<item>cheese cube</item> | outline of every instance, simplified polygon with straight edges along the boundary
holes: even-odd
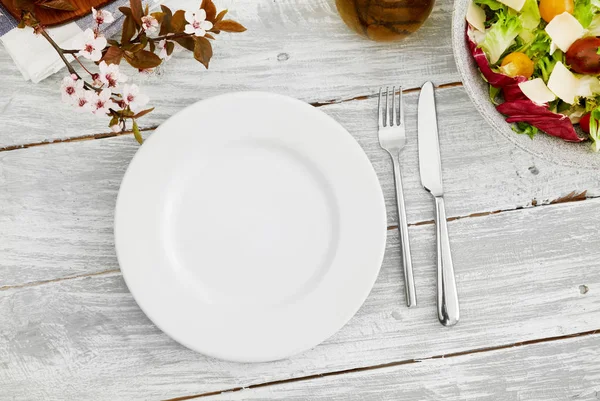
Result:
[[[521,90],[530,100],[539,105],[542,105],[554,100],[556,97],[554,93],[550,91],[544,82],[540,77],[535,79],[519,83],[519,87]]]
[[[585,30],[576,18],[568,12],[563,13],[554,17],[546,27],[545,30],[551,38],[554,45],[564,52],[566,52],[573,43],[584,35]]]
[[[486,19],[486,15],[484,10],[472,1],[471,1],[468,8],[466,18],[468,23],[472,25],[476,29],[481,32],[485,31],[484,23]]]
[[[548,83],[548,88],[557,96],[564,101],[570,104],[575,103],[575,98],[577,97],[580,90],[580,84],[579,79],[566,68],[561,62],[557,62],[550,76]]]
[[[521,11],[521,10],[524,5],[526,0],[498,0],[502,3],[513,9],[518,12]]]
[[[597,76],[582,75],[584,76],[579,77],[579,88],[576,96],[589,97],[594,96],[594,93],[600,93],[600,82]]]

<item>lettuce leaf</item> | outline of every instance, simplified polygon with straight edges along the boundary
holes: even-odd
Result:
[[[491,10],[496,11],[507,8],[507,7],[498,1],[494,0],[474,0],[475,4],[480,5],[484,5],[490,8]]]
[[[520,13],[519,16],[523,30],[532,33],[539,26],[541,18],[537,0],[526,0]],[[591,1],[589,0],[581,0],[584,1]]]
[[[522,25],[521,21],[517,15],[508,15],[508,12],[498,11],[498,21],[496,21],[486,33],[485,39],[481,42],[480,46],[486,54],[491,64],[496,64],[504,53],[513,43],[516,38],[522,30]]]
[[[575,3],[574,13],[575,18],[579,21],[582,26],[587,29],[593,21],[595,14],[596,10],[595,6],[591,4],[591,0],[576,0]]]
[[[594,152],[600,151],[600,126],[599,122],[600,118],[600,109],[597,108],[592,111],[590,115],[590,120],[589,124],[590,128],[589,136],[592,141],[591,147]]]
[[[506,75],[493,71],[484,52],[475,42],[472,36],[473,30],[467,27],[466,34],[466,38],[472,55],[474,60],[477,64],[481,73],[489,84],[497,88],[502,88],[508,85],[520,83],[527,80],[524,76],[510,77]]]

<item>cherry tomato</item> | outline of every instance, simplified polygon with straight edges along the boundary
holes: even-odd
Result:
[[[509,54],[503,59],[501,64],[502,70],[505,74],[512,77],[519,76],[523,76],[529,79],[532,75],[534,71],[534,63],[528,56],[523,53],[519,52],[514,52]]]
[[[574,10],[574,0],[540,0],[539,5],[539,10],[542,18],[548,23],[556,16],[566,12],[573,14]]]
[[[590,119],[591,113],[585,113],[581,118],[579,124],[581,128],[584,132],[589,134],[590,132]]]
[[[600,74],[600,56],[597,51],[600,47],[600,38],[592,37],[585,37],[577,40],[571,45],[566,54],[566,62],[571,68],[574,71],[581,74]]]

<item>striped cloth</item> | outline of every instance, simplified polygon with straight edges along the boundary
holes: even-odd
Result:
[[[34,35],[32,29],[28,27],[21,29],[17,28],[17,21],[0,5],[0,39],[6,50],[25,79],[37,83],[64,67],[63,63],[55,51],[43,37]],[[71,50],[73,40],[78,36],[83,34],[84,30],[93,26],[93,18],[91,14],[76,21],[47,29],[52,38],[63,48]],[[114,14],[115,22],[102,26],[101,30],[108,38],[121,29],[123,16],[117,8],[128,4],[130,0],[117,0],[101,8]]]

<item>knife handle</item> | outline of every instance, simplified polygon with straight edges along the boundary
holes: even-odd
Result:
[[[436,209],[437,252],[437,302],[438,318],[441,324],[445,326],[451,326],[456,324],[459,319],[459,304],[449,240],[445,207],[444,201],[443,197],[435,197]]]
[[[398,225],[400,236],[401,246],[401,250],[403,261],[403,267],[406,301],[409,308],[417,306],[417,302],[411,255],[408,227],[403,189],[401,172],[398,158],[398,154],[394,154],[390,153],[393,163],[396,192],[397,207],[398,215]]]

